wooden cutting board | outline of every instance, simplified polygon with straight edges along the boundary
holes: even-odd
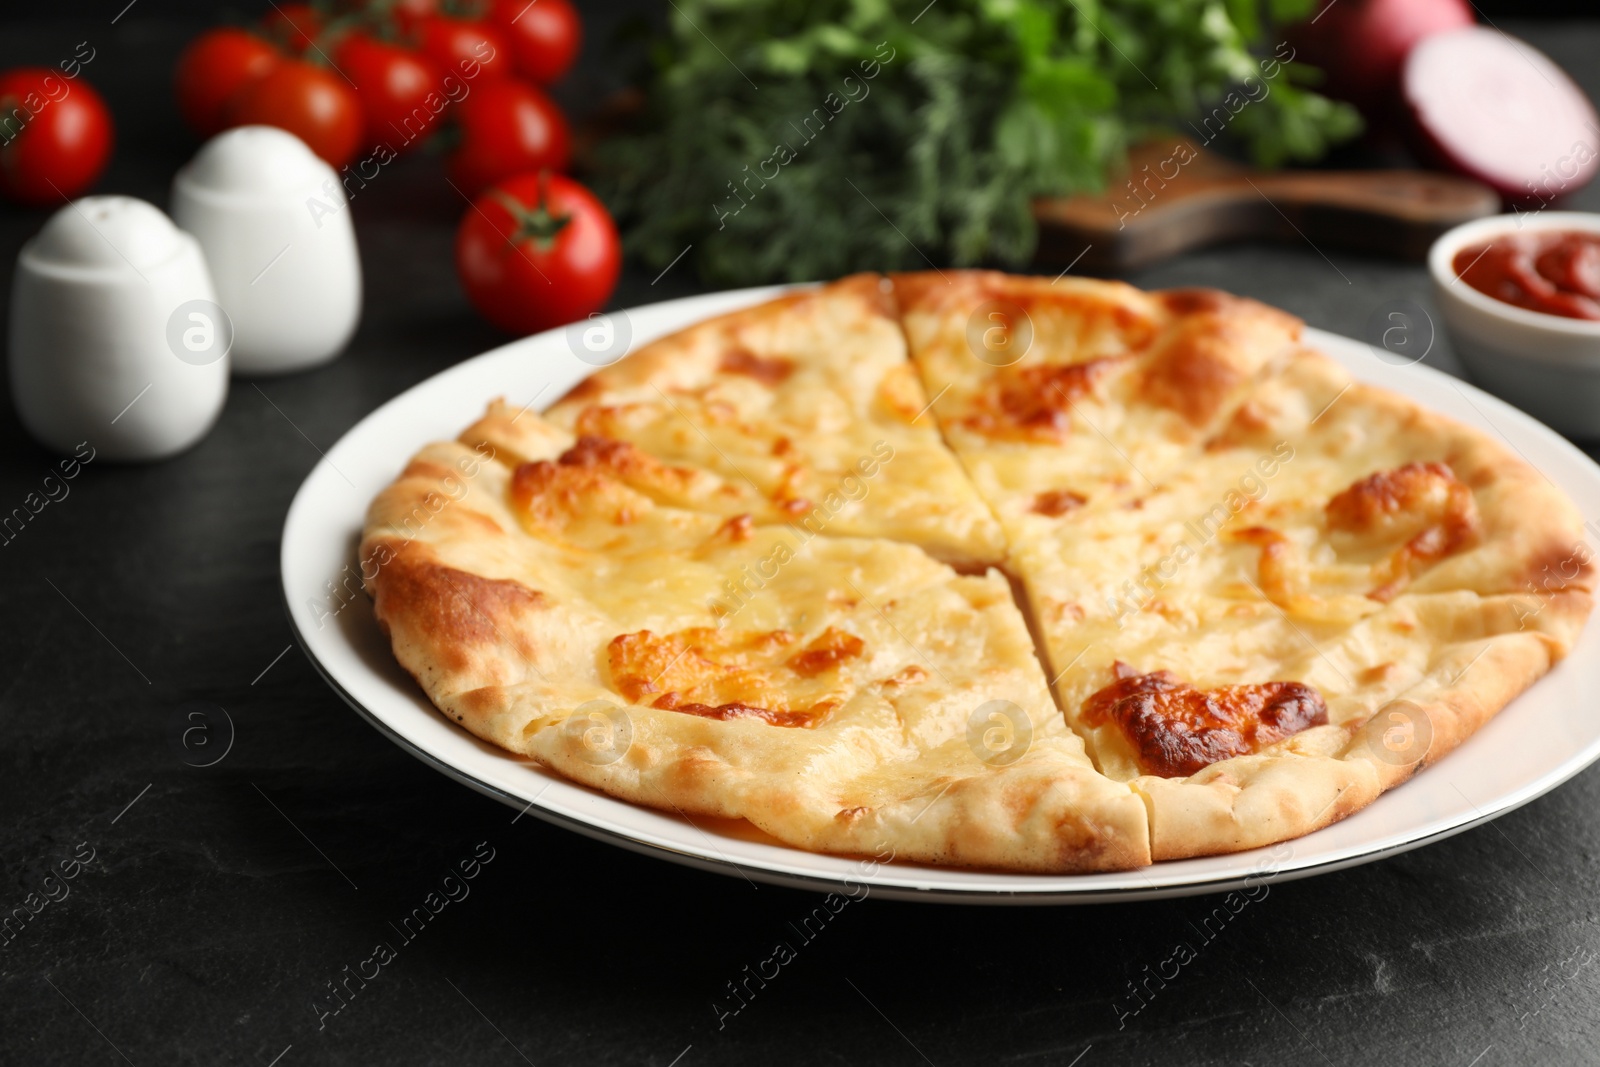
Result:
[[[1127,173],[1111,180],[1106,193],[1036,200],[1033,210],[1041,228],[1037,262],[1106,274],[1145,266],[1186,251],[1233,240],[1272,238],[1422,261],[1434,239],[1456,224],[1499,212],[1499,196],[1478,182],[1450,175],[1414,170],[1323,171],[1260,171],[1232,162],[1182,137],[1145,143],[1132,150]]]

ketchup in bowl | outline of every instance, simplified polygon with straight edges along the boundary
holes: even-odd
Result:
[[[1452,262],[1453,271],[1472,288],[1498,300],[1521,308],[1576,319],[1600,320],[1600,232],[1570,231],[1546,231],[1499,236],[1490,242],[1468,246],[1457,252]]]

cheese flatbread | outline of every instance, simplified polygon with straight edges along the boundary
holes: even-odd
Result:
[[[996,522],[943,443],[915,368],[907,361],[890,282],[879,275],[861,275],[706,322],[646,346],[620,362],[593,374],[545,413],[550,422],[584,437],[628,444],[631,452],[716,479],[716,490],[694,498],[694,506],[728,515],[750,514],[757,523],[792,523],[837,535],[881,536],[913,543],[952,563],[987,564],[1003,559],[1004,542]],[[640,469],[632,484],[665,502],[683,502],[671,477],[651,479]],[[860,467],[877,454],[874,476],[863,479]]]
[[[1146,293],[1115,283],[953,272],[849,279],[700,324],[600,371],[541,416],[497,403],[456,441],[428,445],[370,508],[363,540],[376,614],[401,662],[442,712],[478,736],[620,798],[684,815],[742,819],[796,848],[1021,871],[1087,872],[1247,848],[1298,836],[1349,814],[1455,747],[1568,651],[1589,614],[1594,572],[1574,508],[1543,476],[1477,433],[1364,384],[1301,345],[1297,320],[1259,304],[1208,291]]]

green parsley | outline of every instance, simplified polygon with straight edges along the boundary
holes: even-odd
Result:
[[[1132,141],[1222,113],[1229,136],[1263,166],[1314,158],[1361,127],[1355,112],[1310,90],[1319,73],[1294,62],[1276,27],[1304,15],[1314,0],[932,0],[699,0],[673,0],[665,34],[652,42],[645,110],[633,128],[600,146],[597,187],[621,220],[629,253],[662,268],[690,246],[703,279],[721,284],[829,278],[858,269],[918,269],[932,263],[1025,265],[1038,238],[1029,205],[1037,197],[1103,189]]]

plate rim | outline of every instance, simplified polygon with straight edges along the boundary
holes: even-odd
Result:
[[[759,857],[732,858],[665,842],[540,804],[543,789],[533,798],[522,797],[455,764],[406,736],[352,693],[325,662],[294,610],[295,597],[290,588],[292,533],[314,483],[339,472],[330,458],[390,410],[470,365],[545,345],[566,330],[562,328],[520,338],[450,365],[390,397],[356,422],[320,457],[293,494],[280,535],[280,598],[295,641],[326,684],[365,721],[408,754],[449,778],[522,813],[593,839],[699,870],[815,892],[835,892],[845,885],[866,886],[866,895],[907,901],[1003,905],[1062,905],[1153,900],[1223,892],[1257,884],[1287,882],[1375,862],[1451,837],[1508,813],[1557,788],[1600,759],[1600,733],[1545,772],[1481,805],[1462,794],[1473,813],[1466,817],[1442,816],[1364,847],[1352,845],[1319,860],[1190,877],[1142,886],[1027,886],[1029,880],[1093,877],[1089,875],[1040,874],[881,864],[876,874],[807,872]],[[1558,433],[1518,409],[1462,379],[1419,363],[1408,368],[1453,384],[1475,409],[1488,408],[1588,468],[1600,488],[1600,466]],[[733,309],[816,283],[721,290],[619,309],[628,315],[664,314],[702,304],[726,303]],[[1017,882],[1013,887],[918,884],[919,871],[934,877],[954,871]],[[1301,338],[1307,346],[1326,353],[1325,339],[1338,348],[1362,342],[1307,325]],[[623,807],[672,817],[589,789],[552,772],[545,772],[562,784]],[[770,846],[782,854],[860,864],[860,858],[812,852],[779,843]],[[1211,859],[1235,858],[1266,852],[1313,837],[1318,831],[1290,841]],[[1138,876],[1161,872],[1163,863],[1126,872],[1094,872]]]

